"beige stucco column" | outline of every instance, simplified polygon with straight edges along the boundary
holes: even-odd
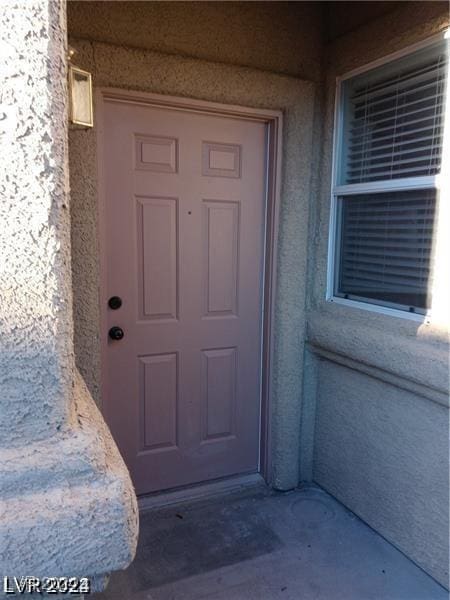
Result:
[[[128,473],[107,429],[74,365],[71,296],[69,197],[67,156],[66,29],[65,3],[61,0],[2,0],[0,7],[1,106],[0,111],[0,500],[0,574],[14,576],[90,576],[101,582],[104,574],[126,567],[134,555],[137,535],[136,500]]]

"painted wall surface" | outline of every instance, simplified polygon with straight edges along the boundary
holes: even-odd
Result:
[[[298,482],[300,399],[302,380],[302,365],[305,324],[304,297],[305,291],[308,220],[310,194],[312,129],[314,109],[314,85],[310,82],[257,70],[179,57],[72,38],[71,43],[78,51],[76,64],[93,72],[95,86],[148,91],[253,107],[281,109],[284,115],[283,155],[282,162],[283,168],[278,251],[278,290],[275,309],[275,344],[273,377],[272,442],[273,482],[276,487],[286,489],[296,486]],[[96,161],[96,131],[74,131],[70,132],[70,153],[72,216],[72,251],[74,290],[75,346],[77,362],[94,396],[100,402],[99,336],[97,184]]]
[[[69,1],[68,6],[69,33],[75,37],[177,55],[277,72],[318,81],[320,74],[320,54],[324,6],[319,2],[139,2],[103,1],[97,2]]]
[[[37,577],[90,576],[98,589],[104,588],[106,576],[113,570],[126,567],[134,557],[137,541],[138,524],[136,499],[128,472],[104,422],[75,367],[73,337],[67,144],[67,41],[65,3],[48,0],[4,0],[0,12],[0,34],[2,73],[0,135],[0,213],[2,225],[0,253],[0,571],[5,577],[32,575]],[[6,590],[0,590],[0,597],[8,595]]]
[[[0,438],[4,445],[22,445],[22,439],[43,439],[63,424],[69,414],[72,397],[71,379],[74,366],[71,309],[69,219],[65,183],[67,172],[67,142],[64,128],[54,128],[48,115],[52,112],[65,118],[65,71],[63,32],[59,30],[58,14],[50,14],[45,5],[33,4],[28,11],[18,2],[14,7],[10,5],[1,11],[2,52],[2,79],[1,160],[3,167],[0,174],[0,214],[3,231],[0,241],[0,299],[1,306],[0,329],[0,389],[1,403]],[[51,39],[45,28],[48,19],[56,20],[55,39]],[[33,32],[32,19],[42,26],[41,33]],[[29,35],[29,40],[17,44],[17,35]],[[52,391],[52,402],[48,401],[49,387]],[[54,78],[51,84],[47,81],[50,72]]]
[[[449,367],[448,329],[437,324],[426,324],[326,302],[326,285],[335,77],[428,37],[448,26],[448,9],[445,4],[431,2],[402,7],[336,39],[327,49],[326,99],[324,104],[321,172],[321,184],[317,189],[317,201],[311,214],[307,340],[302,425],[301,479],[312,478],[336,497],[443,584],[448,586],[449,479],[448,474],[449,427],[448,415]]]
[[[384,535],[441,582],[445,582],[449,556],[448,549],[448,408],[374,377],[329,360],[320,360],[318,374],[317,419],[314,470],[315,480],[357,513],[377,531]]]

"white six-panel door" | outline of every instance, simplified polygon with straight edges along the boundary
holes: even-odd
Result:
[[[235,474],[258,471],[260,431],[261,333],[264,254],[266,152],[266,125],[255,121],[107,100],[104,107],[102,145],[103,183],[105,201],[104,220],[106,268],[104,298],[120,297],[120,308],[106,306],[108,330],[117,327],[111,334],[119,339],[109,339],[106,351],[104,402],[107,419],[140,494]]]

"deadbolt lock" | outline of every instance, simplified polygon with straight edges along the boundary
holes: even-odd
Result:
[[[109,299],[108,303],[109,307],[113,310],[115,310],[119,309],[122,305],[122,301],[120,297],[117,296],[113,296]]]

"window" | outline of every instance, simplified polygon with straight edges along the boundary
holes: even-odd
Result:
[[[430,308],[437,206],[436,177],[440,171],[443,141],[448,60],[446,41],[441,40],[409,54],[355,75],[342,78],[338,85],[337,94],[328,292],[328,298],[337,301],[366,303],[424,315]]]

